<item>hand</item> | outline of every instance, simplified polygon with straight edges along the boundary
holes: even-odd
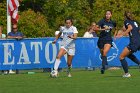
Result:
[[[54,44],[55,44],[57,40],[56,39],[51,43]]]
[[[23,37],[19,36],[17,36],[16,39],[19,40],[23,39]]]
[[[69,36],[67,37],[72,38],[74,36]]]
[[[105,30],[110,30],[110,27],[106,26],[105,25]]]
[[[100,30],[98,26],[94,26],[96,27],[92,27],[93,32],[94,31],[96,31]]]

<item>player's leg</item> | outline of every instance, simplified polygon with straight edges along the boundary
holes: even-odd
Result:
[[[103,53],[104,49],[100,49],[101,59],[104,60],[104,58]],[[107,63],[104,65],[109,65]]]
[[[54,66],[54,70],[56,70],[57,71],[60,64],[60,60],[62,56],[66,54],[67,51],[63,48],[62,47],[59,51],[58,56],[57,54],[56,60]]]
[[[131,55],[130,53],[127,57],[130,59],[138,65],[140,65],[140,62],[135,55],[131,53]]]
[[[101,74],[104,74],[105,68],[105,67],[107,64],[107,54],[111,47],[111,44],[105,44],[103,49],[102,60],[102,65]]]
[[[73,55],[68,55],[68,63],[67,61],[68,69],[68,77],[71,77],[71,70],[72,66],[71,68],[72,64]]]
[[[128,49],[132,51],[131,52],[127,57],[137,64],[139,67],[140,69],[140,60],[137,59],[137,58],[133,53],[139,50],[140,47],[136,45],[130,45],[127,47],[131,49]]]
[[[101,56],[103,55],[103,49],[100,49]],[[101,58],[102,58],[103,57],[101,57]]]
[[[103,54],[104,42],[105,41],[98,40],[97,44],[99,49],[100,49],[101,58],[103,61],[103,56],[102,58]],[[102,65],[101,72],[103,75],[104,71],[102,73],[103,63]]]
[[[130,51],[126,46],[123,51],[120,55],[120,58],[121,64],[125,73],[123,76],[124,77],[130,77],[131,76],[128,72],[128,65],[126,59],[125,61],[125,57],[126,57],[132,53]]]
[[[75,54],[75,48],[72,48],[68,49],[68,53],[67,51],[68,55],[68,59],[67,63],[68,67],[68,77],[71,77],[71,71],[72,61]]]

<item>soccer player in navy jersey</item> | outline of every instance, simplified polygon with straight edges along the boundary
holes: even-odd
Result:
[[[104,66],[108,65],[107,60],[107,54],[110,49],[112,46],[113,39],[112,38],[111,33],[114,27],[116,29],[116,22],[112,20],[111,19],[112,15],[112,11],[111,10],[107,10],[105,14],[105,17],[98,22],[98,28],[93,29],[97,31],[101,31],[100,34],[99,39],[97,43],[98,46],[100,50],[102,61],[101,75],[102,74],[104,74],[105,70],[106,67]],[[115,32],[116,35],[116,30]]]
[[[134,19],[131,12],[125,12],[124,17],[125,15],[124,27],[125,25],[126,31],[119,36],[116,37],[121,37],[127,34],[129,34],[130,42],[128,46],[124,48],[124,49],[120,55],[120,58],[121,64],[125,73],[123,76],[124,77],[131,77],[131,76],[128,71],[128,65],[126,60],[124,59],[127,57],[137,64],[140,65],[140,62],[133,53],[139,50],[140,48],[140,39],[139,26],[135,20]]]

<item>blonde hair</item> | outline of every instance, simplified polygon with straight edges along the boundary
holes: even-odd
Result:
[[[95,26],[96,24],[96,22],[93,22],[92,21],[91,26]]]

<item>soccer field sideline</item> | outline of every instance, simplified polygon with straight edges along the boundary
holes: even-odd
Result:
[[[139,73],[138,69],[130,69],[130,74],[131,72],[132,76],[131,78],[122,78],[123,71],[121,70],[107,70],[105,74],[103,75],[101,75],[99,70],[91,71],[83,71],[85,70],[79,71],[81,70],[77,71],[77,70],[72,72],[73,77],[72,78],[68,78],[65,71],[64,72],[60,72],[60,76],[57,78],[50,78],[49,75],[51,73],[37,73],[30,75],[26,74],[12,75],[0,75],[0,93],[56,93],[72,93],[70,92],[79,93],[113,93],[111,92],[118,93],[138,93],[140,92],[139,88],[140,88],[139,84],[140,80],[140,71]]]

